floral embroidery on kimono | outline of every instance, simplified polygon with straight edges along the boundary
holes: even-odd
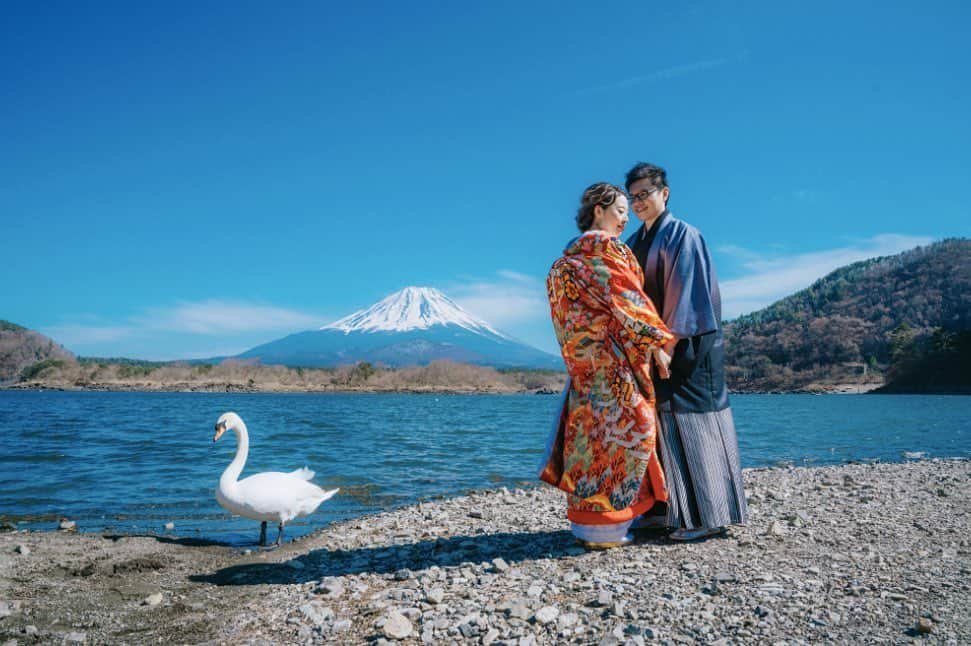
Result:
[[[573,241],[551,268],[546,282],[554,328],[570,378],[569,390],[559,424],[559,430],[552,453],[539,477],[568,493],[568,517],[575,522],[586,524],[618,523],[641,514],[659,500],[667,500],[663,474],[656,452],[657,417],[650,373],[653,350],[673,338],[642,289],[643,275],[639,263],[626,245],[601,231],[589,231]]]

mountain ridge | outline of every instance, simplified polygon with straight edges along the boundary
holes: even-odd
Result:
[[[499,368],[562,369],[562,359],[521,342],[467,312],[440,291],[430,287],[406,287],[365,308],[315,330],[299,332],[256,346],[233,358],[294,367],[328,367],[365,362],[391,367],[418,366],[442,360]]]
[[[900,378],[909,357],[924,356],[946,345],[959,354],[961,341],[971,327],[971,240],[953,237],[897,254],[856,262],[833,271],[810,286],[763,309],[734,319],[725,324],[726,366],[730,389],[737,392],[759,392],[779,390],[824,389],[841,382],[879,387]],[[938,385],[947,391],[946,380],[971,381],[967,375],[952,374]]]
[[[38,332],[8,321],[0,320],[0,382],[10,381],[19,378],[25,371],[38,364],[72,360],[75,356],[52,339]]]

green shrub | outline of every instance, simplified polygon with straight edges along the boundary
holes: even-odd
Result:
[[[35,363],[23,369],[20,376],[20,381],[29,381],[36,378],[49,369],[62,368],[65,364],[64,360],[54,359],[46,359]]]
[[[135,377],[143,377],[149,375],[154,369],[154,367],[150,366],[130,364],[123,364],[118,367],[118,377],[124,379]]]

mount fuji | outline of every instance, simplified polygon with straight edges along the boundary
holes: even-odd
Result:
[[[563,369],[562,359],[521,342],[468,313],[440,291],[426,287],[408,287],[363,310],[356,312],[318,329],[297,333],[253,348],[235,357],[242,359],[257,359],[264,364],[279,364],[295,367],[329,367],[363,361],[395,367],[427,364],[438,359],[503,368],[524,368]]]

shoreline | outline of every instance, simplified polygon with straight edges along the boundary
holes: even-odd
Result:
[[[575,545],[567,525],[563,495],[550,487],[488,490],[334,523],[269,552],[237,548],[186,537],[35,531],[0,532],[0,641],[91,643],[373,643],[377,642],[514,644],[695,642],[754,643],[784,639],[796,642],[905,643],[918,639],[945,644],[971,640],[971,459],[937,460],[744,470],[751,515],[748,526],[732,528],[727,537],[683,545],[645,534],[633,546],[591,553]]]
[[[81,385],[41,382],[0,384],[0,391],[108,392],[173,393],[313,394],[505,394],[544,395],[559,394],[562,387],[556,388],[549,387],[529,388],[462,386],[443,386],[431,385],[426,387],[394,388],[358,386],[350,387],[312,387],[277,384],[272,385],[225,382],[215,383],[179,383],[167,384],[139,382],[135,383],[102,383]],[[825,389],[763,390],[729,390],[729,395],[858,395],[971,395],[971,393],[955,389],[937,391],[903,392],[882,391],[880,385],[869,384],[865,385],[837,384]]]

